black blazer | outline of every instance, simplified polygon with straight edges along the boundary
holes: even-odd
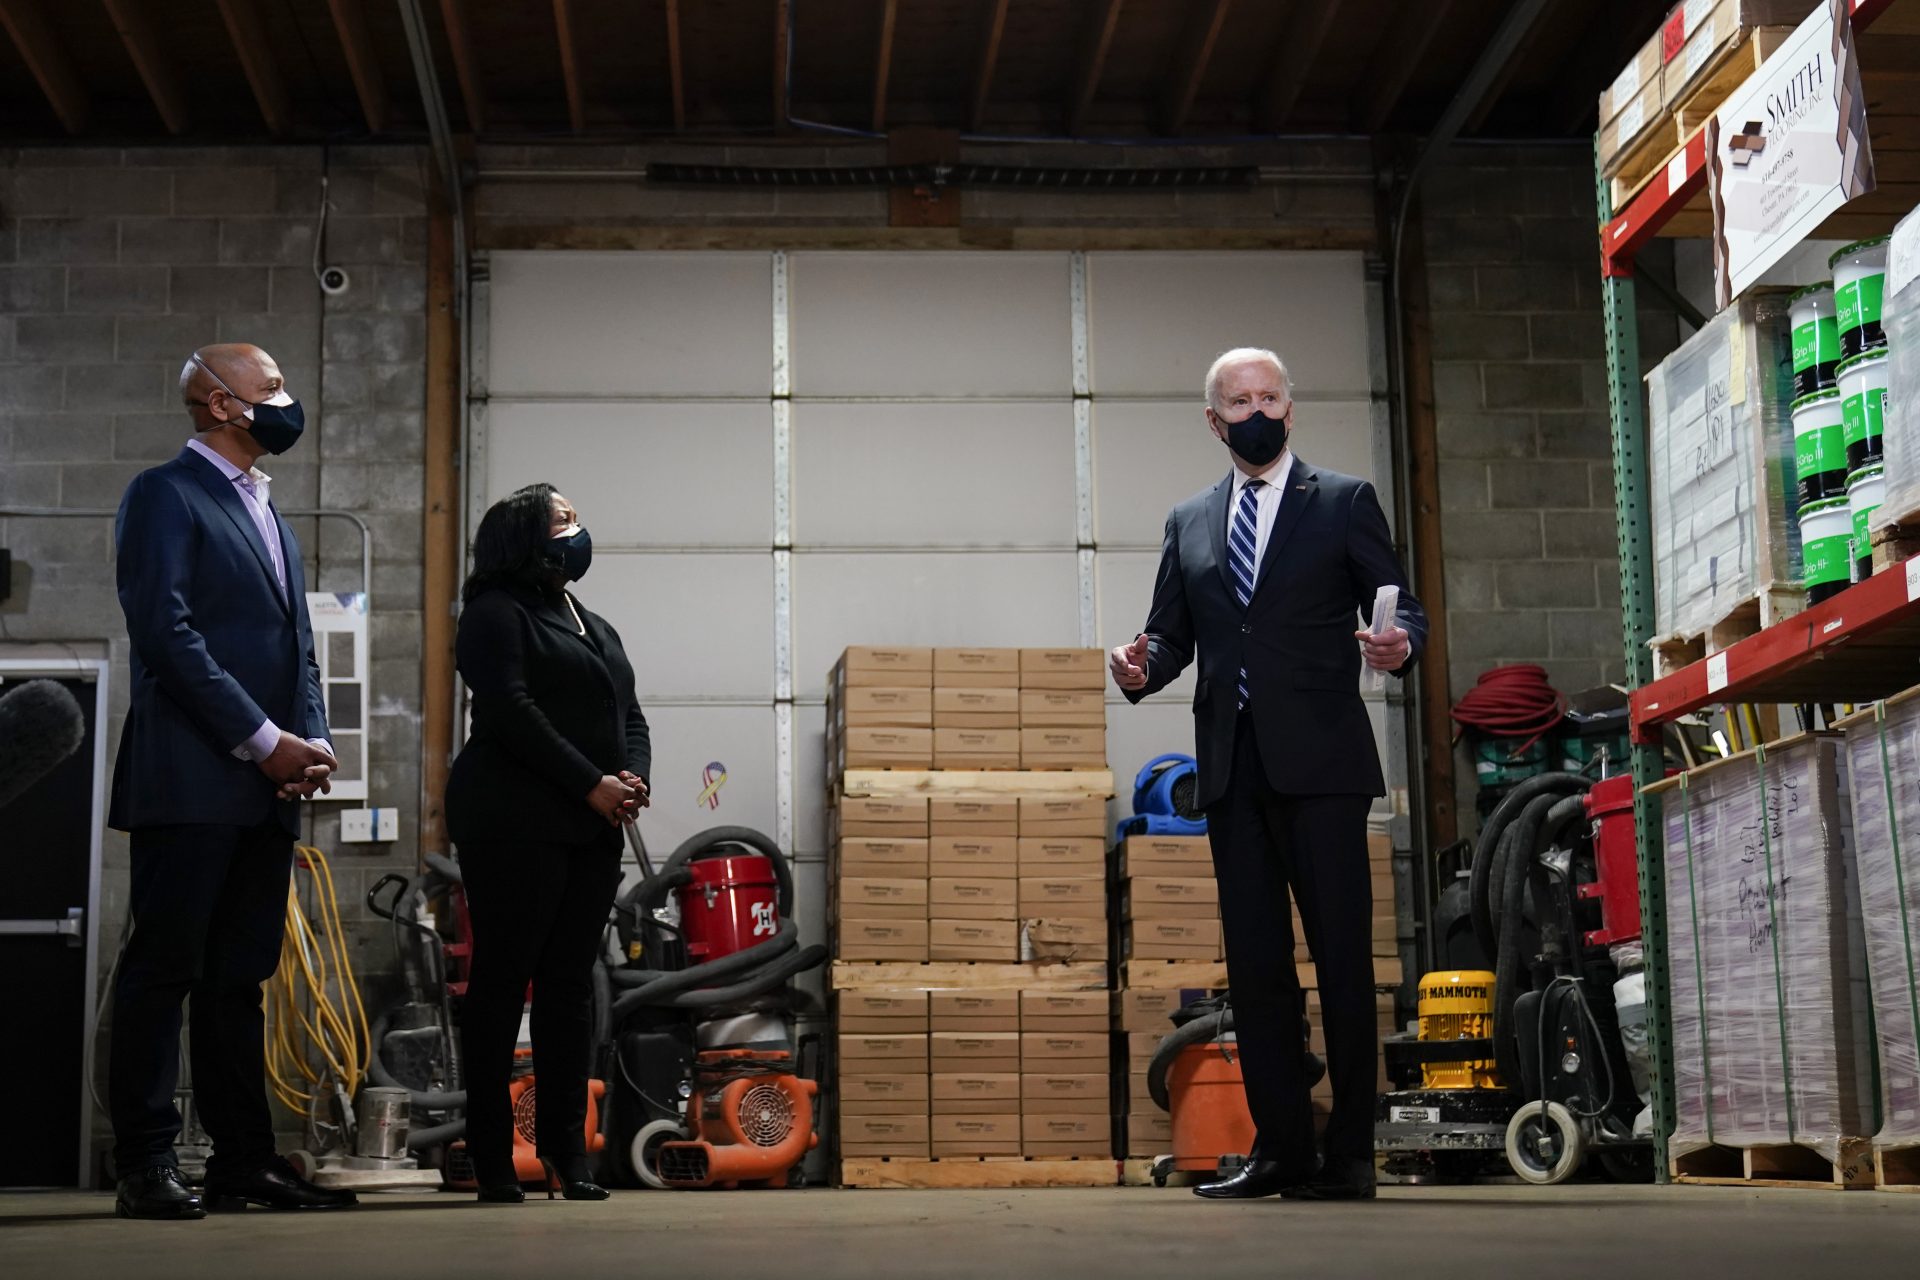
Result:
[[[586,798],[602,776],[626,770],[649,779],[651,756],[649,727],[636,698],[634,673],[614,627],[574,601],[589,634],[580,636],[563,600],[548,601],[531,591],[497,588],[480,593],[461,613],[456,640],[457,666],[471,693],[471,731],[452,768],[445,798],[449,832],[456,844],[489,841],[619,846],[621,835],[590,807]]]
[[[329,736],[314,650],[301,554],[294,532],[274,512],[288,579],[283,592],[247,507],[230,479],[196,450],[184,447],[176,459],[136,475],[123,497],[115,522],[117,588],[130,639],[130,701],[113,774],[109,826],[124,830],[171,824],[257,825],[274,816],[288,832],[298,833],[299,802],[276,800],[276,786],[253,764],[231,754],[267,720],[303,739]]]
[[[1398,622],[1411,636],[1412,652],[1400,675],[1417,661],[1426,640],[1427,615],[1409,590],[1373,486],[1353,476],[1317,470],[1296,455],[1247,609],[1241,609],[1232,587],[1226,542],[1232,476],[1174,508],[1168,519],[1150,616],[1144,629],[1150,638],[1146,687],[1125,694],[1134,703],[1175,680],[1199,650],[1200,670],[1194,702],[1199,805],[1212,805],[1225,794],[1231,768],[1240,667],[1246,667],[1250,714],[1270,783],[1281,794],[1385,794],[1384,778],[1358,682],[1363,663],[1353,631],[1368,624],[1377,588],[1399,586]]]

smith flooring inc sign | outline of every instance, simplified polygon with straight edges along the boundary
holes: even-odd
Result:
[[[1875,187],[1858,62],[1847,0],[1825,0],[1714,115],[1708,126],[1708,180],[1714,218],[1714,250],[1719,308],[1724,308],[1838,208]]]

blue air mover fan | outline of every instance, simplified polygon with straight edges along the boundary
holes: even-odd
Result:
[[[1170,752],[1156,757],[1145,764],[1136,776],[1133,805],[1134,815],[1121,821],[1116,828],[1116,841],[1134,835],[1199,836],[1207,833],[1205,814],[1196,806],[1197,764],[1192,756]]]

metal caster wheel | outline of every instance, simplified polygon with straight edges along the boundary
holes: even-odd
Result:
[[[1167,1186],[1174,1167],[1173,1156],[1164,1156],[1155,1159],[1150,1168],[1149,1173],[1155,1187],[1163,1189]]]
[[[1537,1185],[1555,1185],[1568,1179],[1581,1168],[1587,1149],[1585,1132],[1570,1111],[1559,1102],[1527,1103],[1509,1122],[1505,1144],[1508,1161],[1516,1175],[1526,1182]]]

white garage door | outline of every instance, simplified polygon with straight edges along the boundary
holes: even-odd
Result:
[[[1109,646],[1131,638],[1145,619],[1166,510],[1224,475],[1229,461],[1201,418],[1201,378],[1214,355],[1231,345],[1270,345],[1289,361],[1298,400],[1296,447],[1315,464],[1391,483],[1361,260],[1358,254],[1287,253],[493,253],[489,281],[477,294],[472,514],[526,482],[552,481],[574,501],[595,534],[596,565],[579,594],[618,627],[635,665],[656,745],[653,805],[642,829],[656,851],[716,823],[743,823],[777,835],[817,879],[824,852],[823,679],[840,650],[851,643]],[[1111,708],[1108,751],[1123,789],[1148,757],[1191,749],[1190,674],[1148,706]],[[722,765],[727,781],[705,804],[698,801]],[[818,893],[802,895],[816,937]],[[1385,749],[1384,704],[1372,705]]]

